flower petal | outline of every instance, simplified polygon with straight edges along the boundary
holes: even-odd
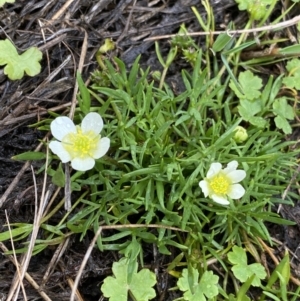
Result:
[[[223,172],[226,174],[231,172],[232,171],[236,170],[238,166],[238,162],[235,160],[232,161],[228,163],[226,168],[223,169]]]
[[[209,169],[207,174],[207,178],[209,179],[214,176],[218,173],[219,173],[222,168],[222,165],[221,164],[217,162],[218,163],[212,163]]]
[[[209,183],[205,180],[203,180],[199,182],[199,185],[202,190],[203,193],[206,198],[209,194]]]
[[[232,182],[233,183],[237,183],[243,180],[246,176],[246,172],[243,170],[235,170],[231,171],[231,172],[227,174],[227,176]]]
[[[51,141],[49,144],[49,148],[50,148],[52,152],[58,156],[62,162],[62,163],[66,163],[70,161],[71,161],[71,157],[69,153],[64,148],[62,143],[57,141]]]
[[[230,203],[225,197],[218,195],[213,194],[211,197],[213,201],[222,205],[229,205]]]
[[[61,141],[65,135],[66,136],[68,134],[73,132],[74,134],[76,131],[76,127],[73,122],[70,118],[65,116],[61,116],[56,118],[52,121],[50,126],[52,135],[57,139]]]
[[[93,168],[95,164],[95,160],[92,158],[90,157],[78,158],[79,157],[75,158],[71,161],[71,165],[73,169],[80,171],[85,171],[89,170]]]
[[[103,122],[102,118],[99,114],[95,112],[91,112],[86,115],[82,121],[81,126],[82,132],[92,131],[98,134],[100,133],[103,127]]]
[[[93,155],[93,158],[98,159],[106,154],[110,146],[110,139],[106,137],[104,137],[100,139],[98,143],[97,148]]]
[[[238,199],[242,197],[245,193],[245,189],[241,186],[243,185],[238,184],[235,184],[231,185],[231,188],[229,192],[228,191],[228,196],[233,199]]]

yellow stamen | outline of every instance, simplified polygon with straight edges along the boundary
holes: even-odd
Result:
[[[97,148],[98,141],[100,140],[100,135],[95,134],[93,131],[90,131],[83,133],[81,129],[77,127],[77,132],[75,133],[71,133],[65,136],[62,141],[64,147],[69,153],[72,157],[73,158],[78,157],[83,158],[88,156],[93,157],[93,154]]]
[[[216,195],[217,194],[222,195],[228,193],[230,184],[231,184],[229,180],[226,176],[222,174],[217,174],[210,182],[210,187]]]

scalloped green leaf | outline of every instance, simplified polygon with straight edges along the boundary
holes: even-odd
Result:
[[[148,269],[143,269],[137,273],[137,262],[132,262],[127,258],[123,257],[119,262],[114,262],[112,269],[114,277],[110,276],[106,277],[102,286],[101,285],[101,290],[105,297],[109,298],[110,301],[128,301],[128,293],[134,297],[134,300],[147,301],[153,299],[156,295],[155,291],[152,287],[156,284],[156,278],[155,274]]]
[[[293,59],[287,62],[286,68],[289,72],[289,75],[285,77],[284,76],[283,82],[287,87],[292,89],[294,88],[298,90],[300,90],[300,59]]]
[[[260,97],[261,93],[260,89],[262,88],[262,79],[252,73],[252,72],[248,70],[244,72],[239,73],[238,82],[240,86],[241,93],[238,88],[235,84],[233,80],[230,80],[230,84],[229,85],[230,87],[235,93],[239,99],[243,99],[252,100],[256,99]]]
[[[238,6],[240,10],[247,10],[251,17],[255,20],[261,20],[265,15],[267,11],[268,7],[268,6],[272,4],[273,0],[234,0],[239,4]]]
[[[273,104],[273,110],[275,115],[277,115],[274,120],[277,127],[277,128],[282,129],[285,134],[290,134],[292,133],[292,129],[290,124],[287,120],[293,120],[295,115],[294,111],[292,106],[289,105],[286,98],[282,97],[275,100]]]
[[[233,251],[228,253],[228,259],[233,265],[232,270],[234,274],[234,276],[242,282],[246,282],[252,275],[255,275],[254,280],[253,278],[252,286],[256,286],[256,287],[260,286],[261,282],[260,280],[265,278],[266,276],[266,272],[263,266],[259,263],[255,263],[248,265],[247,262],[247,258],[246,253],[243,248],[237,246],[233,246],[232,250]]]
[[[180,290],[184,292],[183,296],[184,300],[193,301],[205,301],[218,295],[218,289],[217,285],[219,277],[214,275],[212,271],[205,271],[199,282],[199,273],[197,269],[191,267],[190,272],[188,269],[184,269],[181,276],[178,281],[177,284]]]
[[[0,0],[0,7],[4,6],[4,4],[9,3],[13,3],[16,1],[14,0]]]
[[[34,76],[41,72],[41,66],[39,62],[42,58],[42,52],[36,47],[32,47],[28,49],[20,55],[18,53],[14,45],[7,39],[0,41],[0,66],[6,65],[4,68],[4,72],[8,77],[8,78],[12,80],[16,80],[20,79],[24,76],[24,72],[30,76]]]

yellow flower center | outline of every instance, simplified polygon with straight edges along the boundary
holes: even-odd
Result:
[[[210,187],[213,191],[215,194],[222,195],[227,194],[229,190],[229,187],[231,183],[229,179],[224,175],[222,174],[218,174],[210,180]]]
[[[84,133],[82,132],[81,128],[77,128],[77,132],[75,133],[70,133],[65,136],[62,141],[64,147],[68,152],[71,156],[73,158],[79,157],[80,158],[89,157],[93,157],[93,155],[97,148],[97,145],[99,141],[101,136],[99,134],[95,134],[93,131],[89,131]]]

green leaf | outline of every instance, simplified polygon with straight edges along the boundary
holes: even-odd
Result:
[[[242,296],[241,299],[237,299],[233,294],[230,294],[229,297],[228,301],[251,301],[251,299],[247,296]]]
[[[260,20],[266,15],[268,6],[272,4],[273,2],[273,0],[234,0],[240,5],[238,6],[240,10],[247,10],[251,17],[252,18],[255,20]]]
[[[289,60],[286,66],[286,68],[289,72],[289,76],[283,78],[283,82],[287,87],[292,89],[295,88],[298,90],[300,90],[300,60],[298,59],[291,59],[293,60]]]
[[[238,111],[240,115],[245,121],[249,121],[253,115],[252,116],[252,112],[246,109],[246,108],[242,106],[238,106]]]
[[[13,3],[16,1],[14,0],[0,0],[0,7],[4,6],[5,3]]]
[[[161,54],[160,48],[158,43],[156,40],[155,45],[155,49],[157,57],[160,63],[163,67],[166,67],[166,65],[163,58]]]
[[[64,172],[62,168],[62,164],[60,163],[57,169],[54,174],[53,173],[52,180],[53,184],[57,185],[59,187],[64,187],[65,185],[65,177]]]
[[[238,82],[239,82],[242,93],[240,93],[239,89],[235,85],[233,80],[230,80],[230,85],[229,83],[230,88],[234,91],[238,98],[243,99],[253,100],[258,98],[261,94],[261,92],[259,91],[262,87],[262,81],[259,77],[254,75],[251,71],[248,70],[244,72],[241,72],[238,78]]]
[[[219,52],[225,48],[231,40],[232,38],[229,34],[225,33],[219,35],[218,36],[212,47],[213,51],[215,52]]]
[[[264,128],[266,126],[267,122],[264,118],[255,116],[254,116],[250,118],[249,121],[251,124],[259,128]]]
[[[40,73],[41,67],[39,62],[42,58],[42,52],[35,47],[32,47],[26,50],[23,54],[19,55],[14,45],[7,39],[0,41],[0,66],[7,65],[4,69],[4,73],[8,76],[8,78],[12,80],[16,80],[20,79],[24,76],[24,72],[30,76],[34,76]]]
[[[90,106],[91,102],[89,90],[88,90],[83,81],[81,75],[79,71],[77,71],[76,76],[80,92],[80,96],[78,96],[78,102],[81,110],[85,115],[89,113],[90,111]]]
[[[153,299],[156,295],[155,291],[152,287],[156,284],[156,278],[154,273],[147,269],[143,269],[139,272],[137,272],[137,262],[132,262],[133,266],[131,269],[133,272],[130,283],[128,280],[129,259],[124,257],[118,262],[114,262],[112,269],[114,277],[110,276],[106,277],[102,286],[101,285],[101,290],[105,297],[109,298],[110,301],[128,301],[128,292],[133,296],[134,300],[145,301]]]
[[[292,133],[292,129],[289,123],[286,118],[285,118],[281,116],[276,116],[274,119],[275,123],[277,128],[282,129],[285,134],[290,134]]]
[[[278,52],[283,55],[285,56],[286,55],[295,55],[299,54],[300,50],[300,44],[295,44],[297,45],[292,45],[281,49],[280,48]]]
[[[266,126],[267,122],[264,118],[257,116],[253,116],[258,113],[262,113],[262,101],[260,100],[250,101],[246,99],[242,99],[240,100],[240,104],[238,107],[238,111],[242,118],[246,121],[248,121],[253,125],[259,128],[263,128]]]
[[[273,286],[276,281],[277,281],[279,277],[278,276],[279,274],[284,278],[286,283],[290,282],[289,281],[290,275],[290,264],[289,255],[287,251],[284,257],[276,267],[274,271],[272,273],[268,281],[267,287],[269,288]]]
[[[166,59],[166,66],[170,66],[173,61],[175,58],[177,54],[178,47],[176,45],[174,48],[173,46],[170,50]]]
[[[254,101],[250,101],[246,99],[241,99],[240,102],[240,106],[245,109],[245,110],[249,116],[253,116],[258,113],[262,111],[261,101],[259,100]]]
[[[247,258],[246,253],[243,248],[237,246],[233,246],[232,250],[233,251],[228,253],[228,260],[235,266],[231,267],[235,277],[242,282],[246,282],[252,275],[255,275],[254,280],[253,278],[252,286],[260,286],[261,283],[260,280],[265,278],[266,277],[266,273],[264,267],[259,263],[255,263],[248,265],[247,262]]]
[[[45,229],[45,230],[56,234],[62,237],[64,236],[64,233],[59,230],[58,227],[47,224],[43,224],[42,223],[41,228]],[[36,241],[37,243],[37,240]]]
[[[199,283],[199,273],[197,269],[191,267],[190,273],[188,269],[184,269],[181,276],[178,281],[177,284],[180,290],[184,292],[183,296],[184,300],[193,301],[207,301],[206,297],[208,298],[212,298],[218,295],[218,289],[217,285],[219,277],[214,275],[212,271],[205,271],[202,276]]]
[[[292,107],[288,104],[286,98],[282,97],[277,99],[273,102],[273,111],[275,115],[277,115],[274,120],[277,127],[277,128],[282,129],[285,134],[290,134],[292,133],[292,129],[287,119],[292,120],[294,119],[294,111]]]
[[[12,159],[15,160],[26,160],[24,161],[31,160],[41,160],[46,158],[46,154],[42,152],[36,152],[28,151],[30,152],[26,152],[13,156]]]
[[[0,241],[5,241],[11,238],[17,239],[19,237],[25,237],[31,233],[32,231],[33,225],[29,224],[17,224],[18,227],[9,231],[7,231],[0,233]]]
[[[208,299],[212,298],[218,295],[218,289],[217,285],[219,277],[215,275],[214,275],[212,271],[205,271],[200,281],[199,292],[204,292],[204,293]]]
[[[233,251],[228,253],[228,260],[232,263],[230,264],[237,265],[247,265],[247,260],[246,253],[242,248],[235,246],[234,245],[232,249]]]

